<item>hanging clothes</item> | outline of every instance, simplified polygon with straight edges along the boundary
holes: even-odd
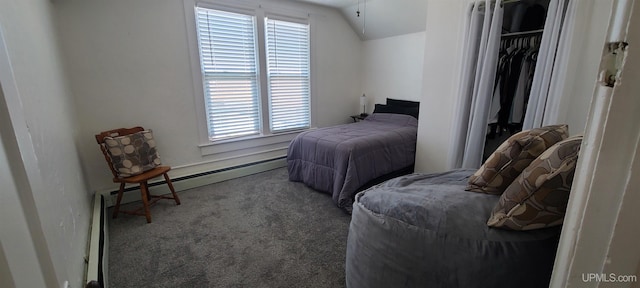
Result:
[[[522,125],[526,109],[526,105],[531,88],[531,84],[533,81],[533,77],[535,69],[535,62],[537,53],[537,49],[529,49],[525,54],[523,59],[516,91],[513,98],[508,122],[510,126],[515,126],[518,131],[522,130]]]
[[[530,84],[532,81],[532,72],[535,68],[535,55],[537,52],[536,41],[530,41],[531,36],[524,36],[528,39],[503,39],[500,47],[507,47],[500,51],[495,84],[491,102],[488,120],[488,124],[496,124],[503,129],[511,128],[509,124],[515,124],[516,128],[522,123],[524,115],[526,102],[530,89]],[[490,126],[490,131],[495,130]]]
[[[527,1],[478,0],[470,2],[465,35],[465,47],[463,53],[463,65],[461,73],[461,86],[452,135],[452,145],[449,155],[449,166],[455,168],[477,168],[495,149],[506,137],[523,129],[531,117],[528,110],[539,107],[537,96],[540,85],[535,81],[540,73],[534,73],[538,56],[538,49],[544,41],[542,35],[548,35],[542,29],[546,30],[547,23],[545,10],[549,7],[555,7],[554,1],[570,1],[568,0],[543,0]],[[544,68],[545,59],[549,50],[541,50],[539,67]],[[505,17],[508,22],[502,22]]]
[[[488,123],[484,155],[485,160],[503,140],[514,134],[521,131],[534,73],[538,50],[538,43],[539,33],[525,34],[520,37],[511,37],[502,39],[493,91],[488,116]]]

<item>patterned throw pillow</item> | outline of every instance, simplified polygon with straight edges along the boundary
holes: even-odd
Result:
[[[487,224],[492,227],[496,227],[514,230],[529,230],[561,225],[565,215],[581,142],[583,136],[575,136],[557,143],[547,150],[531,163],[505,191],[494,208]]]
[[[156,167],[161,164],[159,156],[156,149],[156,145],[151,130],[147,130],[128,135],[113,137],[104,137],[104,143],[105,147],[115,169],[119,177],[129,177],[143,173]]]
[[[542,153],[554,144],[567,138],[568,136],[568,127],[565,123],[561,125],[554,125],[522,131],[513,135],[500,145],[496,150],[486,161],[469,179],[466,190],[469,191],[500,195],[527,166]]]

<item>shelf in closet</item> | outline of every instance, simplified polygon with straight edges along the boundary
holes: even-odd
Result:
[[[536,29],[538,30],[533,30],[520,32],[516,32],[503,34],[502,33],[501,37],[508,37],[523,36],[540,34],[545,30],[543,29]]]

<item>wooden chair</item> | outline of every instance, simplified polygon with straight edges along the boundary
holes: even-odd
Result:
[[[137,132],[144,131],[145,128],[139,127],[116,129],[102,132],[99,134],[95,135],[96,140],[100,146],[102,152],[113,175],[113,182],[120,183],[117,199],[113,214],[113,218],[117,218],[119,212],[127,214],[145,216],[148,223],[151,223],[151,216],[149,207],[161,199],[173,199],[177,205],[180,205],[180,201],[175,191],[167,172],[171,170],[171,166],[158,166],[141,174],[129,177],[119,177],[107,152],[104,142],[104,137],[113,137],[132,134]],[[120,211],[120,204],[126,183],[135,184],[139,184],[143,203],[143,206],[135,210],[127,211]],[[163,176],[173,196],[171,197],[162,195],[160,196],[150,194],[148,188],[148,180],[161,176]],[[144,208],[144,213],[139,211]]]

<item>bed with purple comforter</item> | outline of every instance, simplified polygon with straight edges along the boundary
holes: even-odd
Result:
[[[287,157],[289,177],[290,181],[302,182],[313,189],[329,193],[338,207],[351,211],[354,195],[361,186],[376,178],[413,165],[415,160],[418,119],[408,115],[384,113],[375,113],[360,122],[329,127],[312,130],[301,133],[290,143]]]

